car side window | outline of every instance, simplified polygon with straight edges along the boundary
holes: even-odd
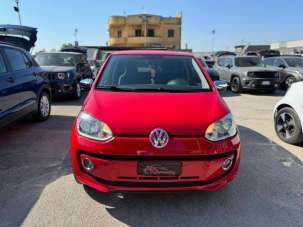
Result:
[[[230,58],[226,58],[225,64],[224,67],[231,66],[233,66],[233,60]]]
[[[28,68],[28,66],[25,60],[25,56],[24,55],[21,51],[14,49],[9,48],[5,48],[4,50],[8,60],[11,66],[13,71],[23,70],[24,69]]]
[[[263,60],[264,64],[269,65],[274,65],[274,59],[272,58],[268,58]]]
[[[285,63],[280,59],[276,59],[274,63],[274,66],[280,67],[281,65],[285,66]]]
[[[22,54],[24,58],[25,63],[28,69],[29,68],[32,66],[32,62],[31,62],[30,58],[23,53]]]
[[[3,57],[1,53],[0,54],[0,76],[2,73],[6,73],[7,71],[7,70]]]
[[[219,58],[218,60],[218,64],[220,67],[224,67],[225,65],[225,59],[223,58]]]

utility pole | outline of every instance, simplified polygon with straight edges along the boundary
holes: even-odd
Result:
[[[211,47],[212,55],[214,55],[215,41],[215,37],[216,31],[213,29],[211,32],[212,36],[211,43]]]
[[[19,20],[19,24],[22,25],[20,12],[19,1],[20,0],[15,0],[16,4],[16,6],[14,6],[14,11],[17,12]]]
[[[74,33],[75,41],[74,45],[76,46],[74,47],[78,47],[79,43],[78,42],[78,30],[79,29],[75,28]]]

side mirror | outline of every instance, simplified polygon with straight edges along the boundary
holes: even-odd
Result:
[[[93,83],[93,79],[87,78],[88,79],[84,79],[80,81],[80,84],[81,88],[87,91],[91,89],[89,88],[91,88]]]
[[[232,65],[228,64],[227,66],[226,64],[226,68],[230,69],[231,67],[232,69]]]
[[[220,80],[216,80],[215,82],[214,80],[214,83],[217,89],[220,93],[223,92],[225,92],[227,90],[228,84],[224,81]]]
[[[286,66],[282,64],[277,67],[284,69],[286,68]]]

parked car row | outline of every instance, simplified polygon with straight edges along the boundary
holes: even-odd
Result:
[[[236,93],[240,92],[244,90],[256,90],[270,92],[270,93],[275,91],[279,84],[279,70],[275,67],[265,66],[260,57],[252,56],[230,56],[226,55],[228,56],[219,57],[215,65],[215,68],[218,72],[220,76],[220,79],[225,81],[230,84],[231,91]]]
[[[69,94],[70,95],[77,99],[81,98],[81,94],[80,80],[87,78],[92,78],[92,72],[86,58],[85,54],[73,52],[55,52],[51,53],[40,53],[34,58],[41,67],[44,72],[44,76],[49,80],[52,90],[53,95],[56,97]]]

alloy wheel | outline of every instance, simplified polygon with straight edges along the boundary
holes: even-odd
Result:
[[[237,78],[233,78],[231,85],[231,90],[234,92],[239,92],[240,86],[239,82]]]
[[[281,137],[285,138],[286,139],[290,139],[293,135],[295,131],[296,127],[296,124],[293,116],[290,115],[292,114],[287,113],[283,112],[285,113],[282,113],[278,116],[277,125],[276,124],[277,131]]]
[[[289,77],[285,80],[285,84],[287,89],[290,88],[291,85],[296,81],[294,77],[291,76]]]
[[[76,97],[79,98],[81,97],[81,87],[79,83],[77,83],[76,86]]]
[[[50,104],[49,99],[47,95],[43,95],[40,100],[40,111],[43,118],[47,118],[49,116],[50,110]]]

